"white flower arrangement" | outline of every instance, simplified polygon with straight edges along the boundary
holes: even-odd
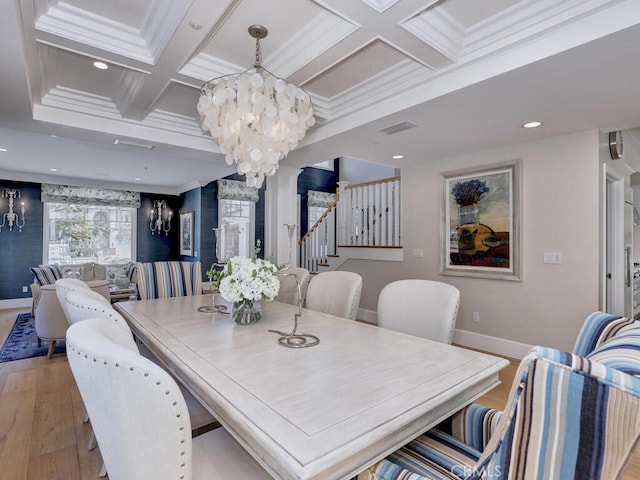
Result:
[[[217,285],[222,296],[225,300],[234,303],[245,301],[265,300],[270,301],[276,297],[279,291],[280,283],[276,276],[279,268],[267,260],[260,259],[255,255],[251,258],[241,257],[234,257],[229,260],[222,271],[216,273],[213,283]]]

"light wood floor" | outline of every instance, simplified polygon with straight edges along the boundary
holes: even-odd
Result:
[[[85,411],[65,355],[61,354],[51,359],[43,357],[0,363],[0,478],[14,480],[96,480],[102,461],[98,447],[92,451],[86,450],[91,426],[82,422]],[[485,405],[500,409],[504,407],[518,362],[511,359],[511,364],[500,373],[502,384],[481,398],[479,402]],[[0,310],[0,346],[4,342],[20,309]],[[623,477],[624,480],[634,480],[640,478],[640,448],[639,446]]]

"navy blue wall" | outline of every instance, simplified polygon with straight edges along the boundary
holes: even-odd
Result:
[[[201,189],[201,212],[200,216],[201,232],[200,244],[201,246],[200,256],[202,264],[203,273],[210,269],[213,263],[217,261],[215,252],[216,246],[215,232],[212,230],[218,226],[217,186],[217,182],[213,181]]]
[[[177,238],[178,244],[178,253],[180,261],[186,261],[193,262],[200,261],[201,251],[201,244],[200,240],[201,234],[201,215],[202,211],[201,206],[201,188],[197,188],[186,192],[181,195],[182,204],[179,210],[180,213],[185,213],[194,212],[194,230],[193,234],[194,252],[194,256],[184,255],[180,255],[179,247],[180,237]],[[179,221],[177,227],[179,230]]]
[[[307,191],[310,190],[335,193],[337,188],[338,176],[338,159],[334,159],[334,167],[333,171],[312,167],[305,167],[302,172],[298,177],[297,188],[297,192],[301,197],[301,211],[300,239],[307,233],[308,218],[307,211]]]
[[[6,226],[0,233],[0,260],[3,266],[0,270],[0,299],[31,297],[30,289],[24,294],[21,287],[30,285],[33,281],[33,276],[28,268],[42,263],[43,245],[43,205],[41,201],[41,185],[36,183],[16,182],[0,180],[0,188],[16,188],[21,190],[21,201],[25,201],[25,212],[26,224],[21,233],[15,228],[10,232]],[[178,220],[176,214],[180,206],[180,197],[172,196],[147,194],[141,193],[141,206],[137,213],[137,242],[136,257],[139,262],[178,259]],[[155,199],[164,199],[174,214],[169,235],[152,235],[149,226],[149,213]],[[0,215],[8,210],[7,199],[0,198]]]
[[[137,212],[137,237],[136,260],[142,262],[175,260],[178,256],[179,250],[178,246],[179,230],[179,223],[178,212],[180,207],[181,199],[175,196],[149,194],[141,193],[141,206]],[[156,200],[164,200],[173,214],[171,222],[171,228],[168,234],[162,233],[151,234],[150,225],[150,212],[153,208],[153,202]]]
[[[25,202],[25,225],[21,233],[15,226],[11,232],[7,226],[3,227],[0,233],[0,252],[2,267],[0,271],[0,298],[5,299],[12,298],[31,297],[30,289],[24,294],[21,287],[30,285],[33,281],[33,276],[29,270],[29,266],[36,266],[41,263],[43,247],[43,206],[40,200],[41,189],[39,184],[17,182],[1,181],[0,188],[20,189],[21,196],[14,204],[14,211],[19,211],[20,202]],[[8,211],[8,199],[0,198],[0,216]]]

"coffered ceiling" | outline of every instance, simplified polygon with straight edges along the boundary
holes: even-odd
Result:
[[[395,166],[590,128],[626,128],[640,125],[640,67],[636,66],[640,41],[640,9],[635,0],[273,0],[9,0],[0,5],[3,70],[0,75],[0,146],[8,149],[0,158],[0,175],[6,179],[113,184],[155,191],[178,192],[231,173],[211,136],[202,130],[195,106],[202,83],[218,76],[244,71],[255,62],[255,42],[246,31],[251,24],[263,24],[270,32],[261,43],[265,69],[305,88],[312,97],[317,123],[283,165],[300,166],[345,155]],[[390,136],[378,131],[402,122],[411,122],[416,128]],[[531,118],[545,122],[542,128],[529,132],[519,127]],[[97,59],[110,67],[101,71],[92,66]],[[405,154],[404,160],[391,160],[393,153]]]

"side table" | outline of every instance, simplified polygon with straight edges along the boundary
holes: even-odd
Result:
[[[120,288],[115,285],[110,285],[110,297],[111,303],[115,303],[121,301],[125,301],[129,300],[136,299],[136,284],[130,284],[129,288]]]

